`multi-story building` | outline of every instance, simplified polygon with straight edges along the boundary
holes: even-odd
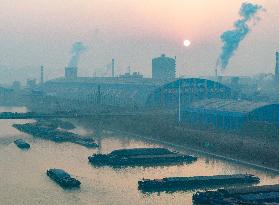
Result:
[[[175,79],[176,75],[176,61],[174,58],[166,57],[163,53],[160,57],[152,59],[152,78],[156,79],[160,79],[167,80]]]

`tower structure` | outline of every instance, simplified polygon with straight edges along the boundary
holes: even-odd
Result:
[[[45,67],[41,66],[41,67],[40,73],[41,72],[40,76],[41,74],[40,79],[40,84],[42,85],[44,82],[44,68]]]

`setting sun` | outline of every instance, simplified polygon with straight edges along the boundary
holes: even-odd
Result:
[[[191,45],[191,41],[189,40],[184,40],[183,44],[184,44],[185,47],[189,47]]]

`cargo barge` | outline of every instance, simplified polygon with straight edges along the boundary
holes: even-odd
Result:
[[[197,158],[193,156],[189,155],[183,155],[176,152],[173,152],[167,149],[163,148],[135,148],[133,149],[127,149],[115,150],[108,154],[95,154],[88,157],[89,161],[94,165],[101,166],[147,166],[162,165],[173,164],[186,163],[190,163],[197,160]]]
[[[30,144],[29,144],[22,139],[18,139],[14,141],[14,145],[15,143],[17,147],[21,149],[29,149],[30,148]]]
[[[210,205],[224,204],[229,205],[237,205],[241,204],[250,205],[254,205],[275,204],[279,204],[279,184],[275,185],[255,186],[243,188],[225,189],[220,189],[215,191],[198,192],[192,196],[194,204],[201,205],[203,204]]]
[[[62,130],[52,128],[47,126],[43,126],[35,123],[28,123],[26,124],[14,124],[13,127],[14,127],[20,131],[31,135],[35,137],[37,137],[47,139],[56,142],[70,142],[84,146],[88,148],[95,148],[99,146],[94,142],[94,140],[90,138],[85,138],[78,135],[74,133]]]
[[[68,173],[61,169],[51,169],[47,170],[47,175],[53,180],[58,183],[61,187],[65,188],[69,188],[80,187],[80,181],[76,179],[71,177]]]
[[[235,175],[227,175],[205,176],[183,177],[172,177],[160,179],[143,179],[142,181],[138,181],[138,188],[143,191],[157,191],[180,190],[188,190],[193,189],[210,188],[214,187],[215,188],[220,188],[220,186],[224,186],[240,184],[252,184],[259,183],[260,179],[257,177],[253,175],[243,174],[239,174]]]

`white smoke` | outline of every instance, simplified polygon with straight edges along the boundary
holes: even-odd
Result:
[[[82,42],[75,42],[72,47],[72,48],[71,52],[72,56],[68,65],[68,67],[77,67],[81,53],[85,52],[87,49],[88,48],[84,46]]]
[[[261,20],[256,16],[259,10],[264,10],[262,6],[255,4],[244,2],[246,3],[243,3],[240,9],[239,14],[241,18],[234,23],[234,28],[233,30],[225,31],[220,37],[223,43],[222,51],[217,61],[217,66],[221,67],[223,70],[226,69],[227,65],[228,65],[231,58],[234,54],[235,52],[238,48],[240,43],[247,35],[250,31],[249,25],[247,23],[252,20],[254,20],[254,25],[257,21]]]

